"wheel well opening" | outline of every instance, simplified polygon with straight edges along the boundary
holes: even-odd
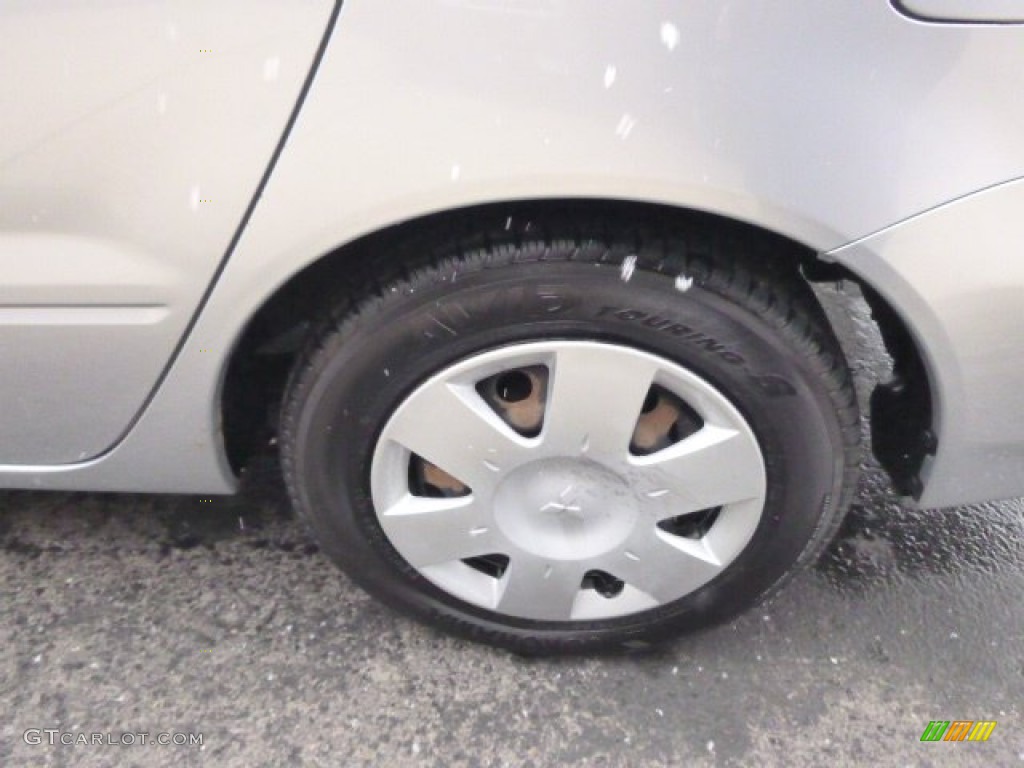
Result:
[[[872,452],[893,483],[895,490],[901,495],[918,499],[923,491],[921,472],[926,457],[936,452],[938,440],[934,426],[934,404],[932,385],[922,353],[908,326],[893,306],[872,286],[844,267],[834,263],[815,260],[804,264],[802,272],[811,283],[855,284],[870,313],[870,319],[891,362],[891,368],[886,378],[880,378],[870,391],[866,412],[870,426],[870,443]]]
[[[939,440],[934,425],[934,403],[931,384],[923,356],[908,328],[894,308],[872,287],[861,282],[861,290],[879,328],[885,347],[893,361],[892,376],[887,380],[878,384],[871,394],[869,411],[872,431],[872,451],[893,482],[898,494],[919,499],[924,491],[921,470],[927,456],[936,454]]]
[[[775,233],[709,213],[645,203],[597,200],[547,200],[501,203],[447,211],[400,223],[360,238],[333,251],[296,273],[266,301],[248,324],[230,360],[222,393],[222,420],[226,450],[233,470],[240,473],[252,458],[271,452],[276,439],[278,412],[291,368],[313,328],[331,314],[344,314],[363,297],[451,251],[452,242],[467,250],[540,240],[546,242],[571,233],[611,244],[639,223],[647,229],[669,233],[684,227],[704,229],[722,237],[737,237],[756,248],[768,267],[814,282],[856,279],[842,268],[819,261],[812,249]],[[863,293],[871,306],[888,351],[895,361],[893,378],[872,396],[872,416],[886,424],[873,430],[874,450],[903,493],[919,491],[917,476],[922,461],[921,434],[931,434],[931,400],[920,354],[898,315],[867,286]]]

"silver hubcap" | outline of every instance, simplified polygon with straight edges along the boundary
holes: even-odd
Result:
[[[370,491],[380,524],[395,549],[428,580],[462,600],[517,618],[562,621],[599,619],[626,615],[677,600],[711,580],[734,560],[750,540],[760,520],[766,493],[764,462],[751,428],[727,399],[703,379],[662,358],[622,346],[594,342],[554,341],[513,345],[471,357],[430,378],[403,401],[386,424],[373,454]]]

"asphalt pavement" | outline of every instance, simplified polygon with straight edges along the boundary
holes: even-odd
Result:
[[[837,540],[815,567],[797,576],[773,602],[724,625],[643,654],[548,660],[525,659],[444,636],[380,607],[355,587],[322,556],[289,511],[271,453],[246,475],[243,494],[234,498],[16,492],[0,492],[0,766],[365,766],[849,766],[1024,766],[1024,640],[1024,503],[1020,500],[939,511],[916,511],[900,505],[884,475],[869,461],[854,506]],[[828,294],[827,299],[853,356],[860,389],[865,394],[888,365],[862,303],[854,297]],[[921,735],[931,720],[996,721],[988,742],[922,742]]]

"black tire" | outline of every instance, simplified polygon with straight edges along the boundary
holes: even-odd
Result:
[[[860,420],[850,374],[837,342],[813,294],[794,271],[773,268],[762,237],[740,228],[695,226],[682,231],[617,229],[612,239],[574,235],[531,239],[530,233],[472,248],[451,241],[409,274],[383,283],[354,306],[343,304],[321,326],[296,364],[284,399],[280,438],[285,475],[293,503],[329,556],[368,592],[407,614],[464,637],[528,653],[556,653],[639,646],[722,621],[766,598],[797,568],[814,560],[834,535],[856,480]],[[673,602],[619,618],[572,622],[538,621],[502,615],[459,600],[431,583],[399,556],[378,523],[369,488],[370,462],[378,435],[395,407],[428,376],[476,353],[516,342],[550,338],[598,340],[632,347],[670,359],[708,381],[729,399],[750,423],[763,455],[767,481],[765,507],[752,539],[733,563],[710,582]]]

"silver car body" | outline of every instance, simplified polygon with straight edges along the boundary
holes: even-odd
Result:
[[[242,0],[66,3],[13,1],[0,7],[3,122],[0,138],[0,487],[222,493],[236,487],[221,436],[221,396],[227,365],[250,319],[293,275],[350,242],[403,221],[483,203],[574,198],[640,201],[717,214],[784,235],[853,272],[885,297],[909,329],[928,371],[937,448],[923,466],[920,505],[937,506],[1024,493],[1024,368],[1019,361],[1024,313],[1024,99],[1023,0],[906,0],[705,0],[345,0]]]

